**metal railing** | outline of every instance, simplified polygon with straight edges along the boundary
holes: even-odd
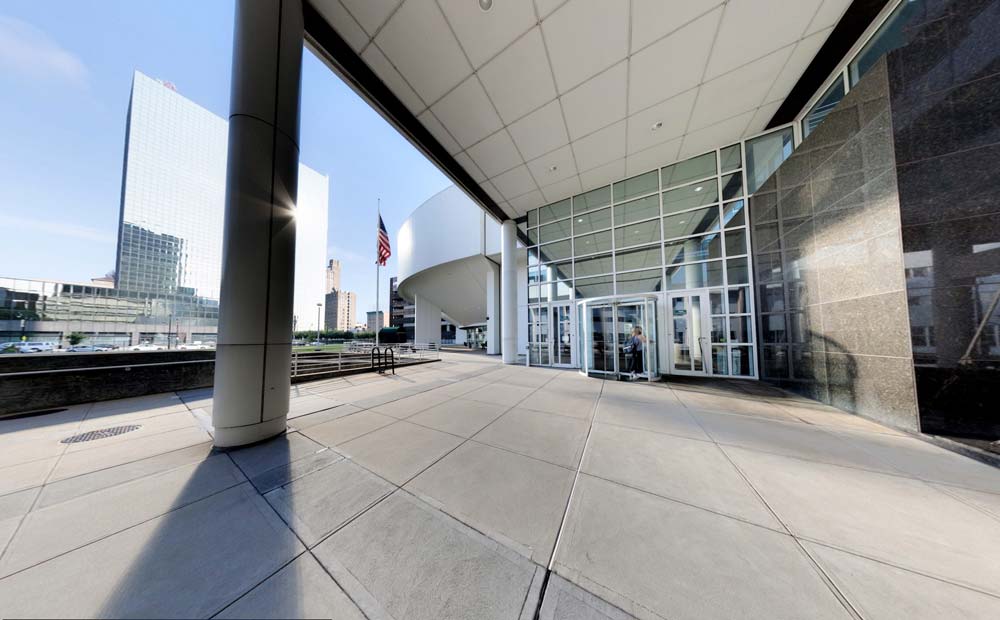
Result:
[[[364,369],[365,368],[377,370],[383,367],[386,358],[391,357],[393,366],[402,366],[418,362],[440,359],[440,350],[435,343],[425,344],[403,343],[380,346],[376,355],[373,342],[352,341],[350,345],[345,344],[341,351],[292,351],[291,378],[325,375],[336,372]]]

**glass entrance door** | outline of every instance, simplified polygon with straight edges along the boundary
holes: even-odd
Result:
[[[712,327],[714,318],[710,314],[710,302],[708,290],[696,290],[672,294],[668,298],[668,306],[671,317],[669,326],[670,332],[670,370],[671,374],[710,375],[718,364],[713,362],[710,342],[716,342],[720,336]],[[719,327],[724,331],[724,321]],[[724,366],[720,369],[725,374]]]
[[[580,367],[585,373],[618,377],[635,372],[636,376],[652,380],[658,376],[656,352],[656,296],[645,298],[632,298],[587,300],[579,303],[580,329],[579,341],[584,354]],[[637,351],[631,342],[635,328],[639,328],[646,340]]]
[[[551,326],[550,332],[551,354],[551,365],[563,367],[573,367],[573,351],[572,340],[573,336],[571,307],[568,303],[561,305],[553,305],[550,310]]]

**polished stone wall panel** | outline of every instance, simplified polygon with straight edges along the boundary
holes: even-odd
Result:
[[[1000,194],[997,181],[1000,157],[1000,0],[924,0],[924,10],[906,26],[907,45],[886,56],[890,95],[910,323],[922,424],[925,431],[997,439],[1000,431],[1000,308],[989,309],[1000,294]]]
[[[750,200],[757,281],[762,378],[843,409],[912,431],[919,427],[907,311],[886,64],[880,63],[843,99]]]

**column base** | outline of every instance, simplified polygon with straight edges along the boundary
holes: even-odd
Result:
[[[237,447],[254,443],[285,433],[287,424],[287,416],[281,416],[274,419],[251,425],[235,427],[215,427],[214,432],[214,446],[221,448]]]

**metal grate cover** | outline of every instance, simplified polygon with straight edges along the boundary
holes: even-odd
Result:
[[[126,425],[99,429],[76,435],[61,440],[61,443],[68,444],[87,442],[116,436],[140,429],[142,425]]]

